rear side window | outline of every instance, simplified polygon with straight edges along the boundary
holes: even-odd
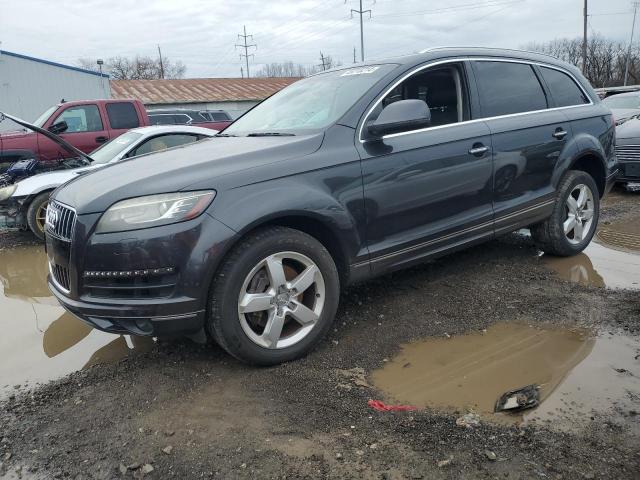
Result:
[[[107,103],[106,108],[111,128],[116,129],[128,129],[135,128],[140,126],[138,115],[134,106],[132,103],[126,103]]]
[[[528,64],[508,62],[476,61],[474,67],[479,92],[482,111],[484,117],[489,117],[533,111],[547,109],[546,97],[538,79],[532,67]]]
[[[554,100],[557,107],[562,107],[589,103],[589,101],[583,92],[569,75],[555,69],[544,67],[540,67],[541,74]]]
[[[230,121],[231,119],[226,113],[222,112],[208,112],[209,116],[213,119],[212,120],[217,122],[224,121]]]

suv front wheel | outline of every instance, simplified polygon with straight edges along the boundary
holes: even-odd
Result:
[[[257,231],[241,241],[225,259],[215,276],[211,296],[208,330],[218,344],[235,357],[245,362],[260,365],[272,365],[295,359],[308,353],[322,338],[330,328],[337,309],[339,297],[339,277],[335,263],[326,248],[314,238],[300,231],[284,227],[274,226]]]
[[[559,187],[552,215],[545,221],[531,227],[531,233],[534,240],[545,253],[560,256],[569,256],[577,254],[586,248],[595,233],[599,217],[599,195],[596,183],[587,172],[572,170],[565,175]]]

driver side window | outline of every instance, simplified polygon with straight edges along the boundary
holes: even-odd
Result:
[[[101,131],[103,130],[103,126],[100,114],[97,105],[82,105],[68,108],[61,113],[54,121],[53,124],[63,121],[67,122],[68,128],[64,133],[76,133]]]
[[[154,137],[145,141],[132,152],[130,156],[131,157],[149,153],[156,152],[169,148],[195,142],[200,138],[196,135],[186,134],[168,134]]]
[[[387,94],[369,119],[374,121],[382,110],[387,106],[400,100],[417,99],[424,101],[428,105],[431,115],[431,126],[440,126],[459,122],[469,119],[469,111],[467,91],[464,79],[462,65],[454,63],[427,69],[416,73],[404,81]]]

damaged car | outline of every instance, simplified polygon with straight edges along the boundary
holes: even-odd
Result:
[[[149,126],[134,129],[104,144],[88,155],[78,150],[78,157],[67,160],[68,164],[66,169],[42,173],[0,186],[0,211],[8,220],[9,226],[31,230],[37,238],[43,240],[46,211],[50,194],[59,186],[79,176],[119,161],[191,143],[215,136],[217,131],[206,128],[181,125],[174,126]],[[64,146],[66,142],[49,132],[49,138]],[[16,121],[20,121],[25,127],[35,129],[37,127],[12,117]]]

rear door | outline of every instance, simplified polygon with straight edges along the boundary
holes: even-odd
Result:
[[[493,154],[493,202],[495,213],[496,233],[507,232],[546,217],[552,209],[555,190],[552,181],[556,165],[571,141],[572,133],[569,122],[561,110],[550,109],[551,104],[533,65],[524,61],[496,59],[486,60],[472,60],[482,116],[491,131]]]
[[[367,223],[367,241],[374,272],[381,272],[407,264],[430,254],[493,235],[491,139],[489,130],[483,121],[471,122],[470,96],[466,74],[467,68],[463,62],[453,61],[419,70],[389,90],[365,118],[364,125],[376,118],[381,110],[394,101],[406,99],[420,99],[426,102],[431,110],[432,122],[430,127],[408,132],[386,135],[380,140],[361,140],[357,142],[362,160],[363,184]]]
[[[49,121],[45,125],[45,129],[61,121],[66,121],[68,129],[59,136],[83,152],[89,153],[110,139],[106,124],[103,119],[98,104],[83,104],[81,105],[71,105],[61,110]],[[42,135],[38,134],[38,142],[41,158],[45,160],[53,160],[61,158],[69,158],[71,154],[55,143]]]

